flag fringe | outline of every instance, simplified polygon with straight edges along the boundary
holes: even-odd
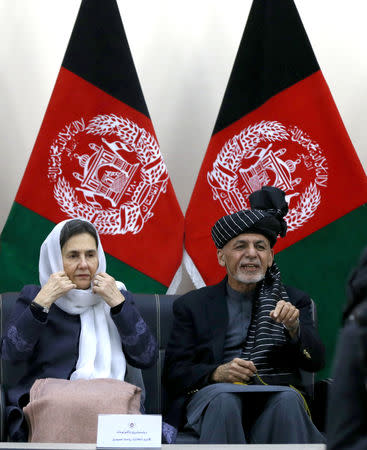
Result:
[[[182,281],[183,267],[185,267],[185,269],[196,289],[206,286],[204,281],[194,263],[191,258],[187,252],[184,247],[183,252],[183,257],[182,262],[176,273],[173,278],[171,283],[167,290],[166,295],[171,295],[176,294],[179,287]]]
[[[193,261],[185,249],[184,248],[183,259],[183,264],[188,274],[196,289],[206,286],[206,284],[203,279],[201,275],[195,265]]]
[[[167,290],[166,295],[169,295],[176,294],[179,287],[182,281],[182,264],[184,263],[181,263],[172,280],[170,285]]]

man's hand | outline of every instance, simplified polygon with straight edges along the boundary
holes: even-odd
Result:
[[[245,383],[249,381],[253,377],[257,370],[255,366],[252,361],[248,361],[238,358],[236,358],[231,361],[227,363],[221,365],[217,367],[214,371],[211,376],[211,381],[219,383],[220,382],[225,382],[229,383],[240,382]]]
[[[101,296],[105,301],[111,308],[120,304],[125,301],[124,297],[117,287],[115,279],[111,276],[106,273],[98,273],[95,278],[93,282],[93,292]]]
[[[289,332],[292,338],[293,338],[297,335],[299,327],[299,311],[292,303],[282,300],[277,302],[275,309],[270,312],[270,317],[278,323],[282,323],[286,328]]]
[[[51,275],[46,284],[42,288],[38,294],[33,301],[44,307],[48,308],[60,297],[72,289],[76,288],[76,286],[68,277],[65,272],[58,272]]]

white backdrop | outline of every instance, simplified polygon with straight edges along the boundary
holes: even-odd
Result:
[[[209,141],[251,5],[252,0],[187,0],[183,2],[176,0],[118,0],[120,12],[148,107],[168,170],[182,210],[186,210],[202,160]],[[0,231],[4,225],[36,138],[53,88],[80,5],[80,0],[0,0],[0,159]],[[294,0],[322,70],[356,150],[365,168],[367,167],[367,63],[366,0]]]

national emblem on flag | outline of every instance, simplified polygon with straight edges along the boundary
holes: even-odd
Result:
[[[174,193],[147,108],[118,10],[116,0],[83,0],[62,65],[41,128],[10,214],[1,237],[2,243],[1,259],[4,269],[0,281],[2,289],[19,289],[23,284],[38,280],[37,262],[40,244],[56,222],[69,218],[84,218],[93,223],[99,232],[108,260],[109,272],[125,282],[129,289],[140,292],[165,292],[182,260],[183,216]],[[23,260],[24,250],[28,257]]]
[[[320,328],[331,355],[344,297],[344,286],[349,271],[365,243],[365,224],[367,220],[367,180],[316,59],[293,0],[254,0],[208,148],[204,158],[185,218],[185,244],[189,273],[196,275],[197,285],[217,283],[226,273],[217,263],[216,252],[210,236],[211,228],[220,217],[249,207],[248,195],[266,185],[275,186],[285,191],[289,207],[287,216],[288,232],[285,238],[279,239],[274,248],[284,281],[310,293],[319,306]]]

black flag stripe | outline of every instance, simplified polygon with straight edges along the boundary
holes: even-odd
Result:
[[[149,117],[149,113],[144,98],[119,12],[116,0],[83,0],[75,24],[65,55],[62,66],[112,96]]]
[[[283,90],[304,79],[319,70],[319,66],[293,0],[254,0],[241,41],[213,133],[213,135],[240,119],[263,104],[270,98]]]

